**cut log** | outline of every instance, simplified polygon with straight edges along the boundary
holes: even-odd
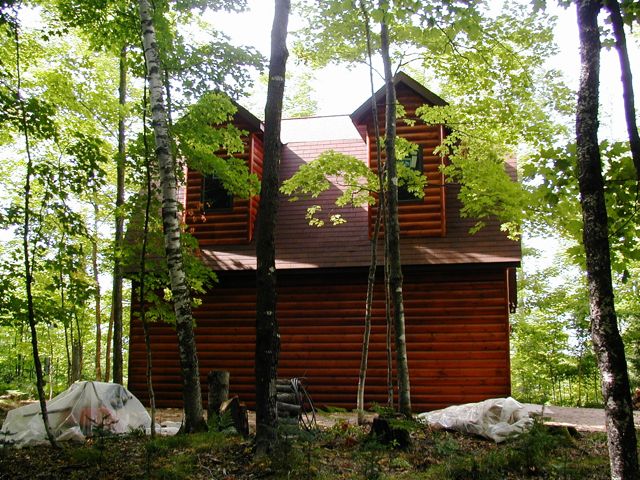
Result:
[[[291,385],[289,384],[277,384],[276,387],[278,393],[293,393],[293,390]]]
[[[297,416],[301,411],[301,405],[286,403],[278,401],[277,404],[277,408],[278,412],[284,412],[291,413]]]
[[[220,407],[220,415],[224,415],[228,411],[230,412],[234,425],[239,434],[243,435],[245,437],[249,437],[249,428],[247,410],[246,406],[240,403],[238,396],[235,396],[222,403]]]
[[[277,401],[280,402],[288,403],[293,404],[297,404],[298,400],[297,396],[293,393],[278,393],[277,396]]]
[[[208,374],[208,405],[207,412],[209,420],[214,417],[212,416],[220,413],[221,405],[228,400],[230,373],[227,371],[210,371]]]

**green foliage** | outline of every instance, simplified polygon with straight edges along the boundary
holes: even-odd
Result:
[[[28,241],[31,257],[32,290],[42,358],[50,395],[64,388],[70,380],[85,376],[88,369],[83,359],[92,354],[95,347],[88,342],[92,332],[94,283],[88,272],[92,241],[100,241],[99,233],[91,231],[100,221],[93,206],[107,198],[107,180],[112,147],[105,139],[100,116],[87,113],[101,110],[107,103],[98,96],[113,86],[108,67],[90,81],[84,74],[100,65],[104,57],[90,54],[76,36],[61,37],[55,32],[42,36],[40,32],[22,28],[18,37],[20,50],[11,35],[3,35],[0,45],[2,83],[0,98],[13,97],[11,108],[0,108],[6,115],[2,118],[6,159],[2,168],[2,207],[0,215],[0,227],[15,234],[2,241],[0,261],[4,290],[0,298],[0,318],[6,330],[0,340],[4,353],[1,374],[7,383],[17,385],[33,382],[33,362],[27,361],[29,336],[24,327],[27,315],[24,285],[22,236],[24,219],[24,186],[27,173],[25,133],[29,134],[29,150],[31,162]],[[18,73],[16,59],[20,53],[20,91],[18,95]],[[26,129],[17,116],[22,109],[25,113]],[[97,95],[77,97],[89,91],[89,82]],[[14,102],[19,95],[23,102]]]
[[[201,97],[197,103],[189,107],[186,113],[176,124],[174,128],[179,152],[186,160],[189,166],[205,174],[214,174],[221,179],[225,188],[232,194],[246,199],[259,191],[259,180],[255,174],[250,173],[244,160],[230,156],[244,151],[244,144],[240,136],[247,133],[239,130],[230,123],[237,109],[227,95],[210,92]],[[219,155],[224,150],[230,157]]]
[[[300,65],[292,72],[287,70],[287,86],[284,99],[283,108],[283,118],[296,118],[313,116],[317,111],[318,107],[317,102],[312,96],[314,92],[311,82],[313,80],[313,76],[311,72],[305,69]]]
[[[210,431],[219,432],[226,434],[239,434],[235,428],[233,418],[230,410],[226,410],[222,415],[214,413],[211,417],[207,418],[207,423]]]
[[[280,189],[282,193],[291,196],[290,201],[297,201],[301,197],[316,199],[323,193],[335,188],[340,191],[335,200],[335,205],[339,207],[356,207],[375,204],[377,200],[375,195],[379,190],[379,181],[377,176],[361,159],[332,150],[327,150],[310,163],[301,165],[295,174],[290,178],[284,181]],[[398,169],[398,185],[403,185],[418,198],[423,198],[427,180],[422,173],[399,164]],[[322,212],[321,205],[312,205],[307,208],[306,218],[311,226],[321,227],[325,225],[325,221],[316,215]],[[396,150],[405,156],[416,150],[416,145],[402,138],[397,138]],[[346,219],[339,214],[330,213],[328,219],[333,226],[345,223]]]
[[[512,391],[514,396],[522,401],[537,403],[551,403],[557,405],[597,406],[601,401],[599,373],[591,344],[587,292],[580,270],[567,264],[566,259],[558,258],[551,266],[535,271],[530,268],[526,277],[519,279],[520,291],[520,304],[517,312],[513,317],[511,336]],[[523,261],[527,264],[537,261],[528,251]]]
[[[211,91],[220,91],[236,99],[246,94],[247,90],[253,86],[252,70],[263,71],[265,59],[254,49],[250,47],[237,47],[229,43],[229,39],[223,34],[214,30],[208,25],[202,25],[196,42],[191,35],[186,39],[177,31],[173,37],[173,43],[168,51],[171,56],[164,61],[165,68],[169,71],[171,80],[177,92],[181,94],[190,103],[203,98]],[[203,37],[206,41],[201,43]],[[191,21],[196,22],[192,17]]]
[[[140,29],[136,3],[124,0],[111,1],[79,0],[56,0],[47,6],[51,10],[50,14],[58,16],[62,23],[68,27],[78,28],[89,38],[92,48],[99,50],[109,51],[117,56],[123,46],[138,43]],[[108,37],[109,41],[105,41]]]
[[[338,186],[342,192],[336,200],[336,205],[341,206],[351,205],[356,206],[373,204],[375,200],[371,195],[371,191],[376,191],[377,177],[362,161],[352,156],[331,150],[322,153],[317,159],[310,163],[302,165],[298,170],[295,175],[283,182],[281,189],[283,193],[294,196],[289,200],[294,201],[298,200],[297,195],[305,195],[315,199],[322,193],[328,190],[334,185]]]
[[[576,150],[575,143],[570,143],[565,146],[543,150],[539,158],[533,158],[525,166],[523,172],[533,194],[534,201],[532,205],[538,211],[536,217],[531,220],[535,228],[554,231],[571,243],[568,250],[574,263],[584,266],[584,252],[582,246],[582,221],[578,189]],[[605,140],[600,143],[600,151],[602,158],[608,219],[612,267],[617,272],[622,273],[630,263],[640,260],[640,252],[636,240],[640,234],[640,223],[638,219],[638,200],[635,173],[627,142],[612,142]]]
[[[566,473],[563,465],[556,465],[551,461],[559,455],[564,455],[563,448],[573,446],[572,441],[551,431],[539,421],[535,421],[531,429],[508,442],[493,449],[489,449],[479,455],[470,454],[459,447],[449,448],[436,447],[436,452],[440,453],[445,461],[430,468],[424,478],[433,479],[496,479],[509,478],[516,474],[518,479],[522,476],[542,476],[546,478],[580,478],[557,476]],[[442,445],[442,440],[437,440],[437,444]]]
[[[449,181],[461,183],[459,196],[464,203],[460,211],[461,217],[478,219],[470,233],[475,233],[485,226],[486,219],[497,218],[502,220],[502,229],[507,232],[511,238],[517,238],[521,233],[520,226],[527,211],[523,207],[526,198],[522,189],[521,185],[512,180],[506,172],[503,160],[495,157],[488,156],[482,155],[455,155],[450,158],[451,163],[443,169]],[[481,150],[468,147],[477,154]]]
[[[146,318],[147,322],[162,321],[175,324],[175,315],[171,300],[170,282],[167,265],[164,256],[164,238],[159,193],[155,192],[151,200],[146,262],[145,289]],[[192,293],[192,306],[197,307],[200,303],[198,296],[208,290],[217,280],[217,276],[213,270],[204,265],[196,253],[198,247],[197,240],[187,232],[183,232],[181,240],[186,282]],[[135,198],[131,207],[127,247],[122,253],[123,264],[135,272],[130,275],[133,280],[140,281],[138,269],[141,255],[142,241],[138,239],[142,235],[144,215],[141,211],[146,203],[146,194],[142,193]]]
[[[474,231],[484,226],[486,219],[497,217],[512,236],[518,236],[530,201],[528,194],[504,172],[503,163],[516,154],[533,154],[552,144],[568,131],[554,119],[572,112],[571,92],[561,83],[558,72],[547,69],[544,61],[553,53],[553,20],[541,10],[525,4],[505,3],[502,12],[489,11],[489,4],[484,2],[459,4],[455,3],[402,1],[382,4],[368,0],[360,2],[301,2],[303,15],[307,20],[307,27],[301,30],[296,52],[301,58],[319,66],[338,61],[349,63],[366,61],[365,28],[384,19],[389,27],[393,57],[400,63],[409,54],[419,57],[429,78],[440,83],[441,94],[450,104],[443,107],[425,107],[418,109],[418,117],[427,124],[446,124],[450,135],[438,151],[451,161],[445,170],[448,180],[461,184],[460,197],[463,203],[462,216],[478,219]],[[378,49],[379,36],[372,26],[373,48]]]

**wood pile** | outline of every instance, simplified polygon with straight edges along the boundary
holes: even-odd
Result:
[[[308,429],[315,425],[315,410],[312,402],[300,378],[293,378],[287,379],[283,378],[279,378],[276,385],[277,391],[277,409],[278,423],[281,425],[301,425]]]

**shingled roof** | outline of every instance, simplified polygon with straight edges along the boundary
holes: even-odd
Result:
[[[366,207],[340,209],[333,204],[342,187],[334,184],[332,188],[315,199],[292,202],[282,194],[280,198],[278,220],[276,231],[276,266],[280,269],[329,268],[338,267],[360,267],[369,265],[370,255],[370,241],[368,235],[368,219]],[[446,185],[448,229],[446,237],[404,238],[401,242],[401,254],[404,265],[484,264],[495,263],[518,265],[520,261],[520,243],[509,240],[501,230],[497,222],[491,222],[482,230],[473,236],[468,233],[475,221],[459,217],[460,203],[457,198],[458,186]],[[284,180],[293,175],[302,164],[311,162],[322,152],[329,149],[352,155],[367,163],[367,146],[348,116],[343,116],[282,120],[283,139],[299,139],[301,132],[309,132],[310,136],[323,139],[312,141],[291,141],[283,146],[280,180]],[[241,245],[208,246],[202,248],[202,256],[205,262],[216,270],[243,270],[256,268],[255,243]],[[308,225],[305,215],[308,206],[321,205],[323,212],[338,212],[348,221],[341,225],[318,228]]]

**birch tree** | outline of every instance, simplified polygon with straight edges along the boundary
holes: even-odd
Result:
[[[164,88],[151,6],[147,0],[139,0],[139,9],[145,58],[148,75],[152,121],[156,145],[156,156],[158,164],[162,194],[162,212],[165,250],[170,279],[173,305],[175,314],[181,372],[183,380],[183,396],[185,420],[182,430],[187,433],[207,429],[203,413],[198,360],[193,325],[190,294],[184,271],[181,246],[176,173],[170,150],[171,146],[164,102]]]

